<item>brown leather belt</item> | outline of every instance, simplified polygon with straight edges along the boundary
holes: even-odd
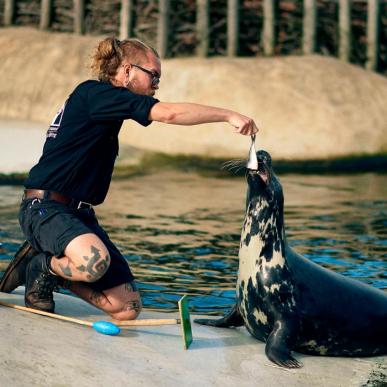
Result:
[[[81,209],[85,208],[92,209],[92,204],[88,203],[74,199],[66,195],[64,195],[58,192],[46,190],[36,189],[25,189],[24,191],[23,200],[30,199],[37,199],[41,200],[46,199],[53,200],[59,202],[76,209]]]

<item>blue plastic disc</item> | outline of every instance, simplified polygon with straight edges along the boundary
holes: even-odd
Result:
[[[110,322],[104,321],[97,321],[93,323],[92,327],[98,332],[107,335],[118,335],[120,332],[120,328],[116,325]]]

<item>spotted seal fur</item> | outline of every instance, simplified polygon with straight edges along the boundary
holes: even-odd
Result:
[[[303,365],[293,357],[291,351],[314,355],[343,356],[355,357],[387,354],[387,294],[380,290],[322,267],[296,253],[287,243],[284,224],[284,200],[282,187],[272,168],[270,155],[264,151],[258,151],[257,156],[259,163],[259,170],[247,170],[248,187],[246,205],[246,214],[243,225],[239,253],[239,268],[236,292],[236,303],[230,312],[221,319],[196,319],[195,323],[220,327],[235,327],[245,325],[250,334],[260,340],[266,342],[265,351],[268,358],[278,365],[289,368],[297,368]]]

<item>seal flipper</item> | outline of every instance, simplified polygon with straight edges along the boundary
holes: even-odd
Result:
[[[237,304],[235,304],[230,312],[222,318],[218,319],[194,319],[194,322],[201,325],[206,325],[218,327],[237,327],[242,326],[244,325],[244,321],[238,309]]]
[[[299,362],[291,356],[291,351],[288,345],[294,340],[294,336],[297,331],[297,325],[291,321],[285,321],[276,321],[273,329],[268,338],[266,343],[265,352],[268,358],[275,363],[280,366],[288,368],[298,368],[302,367],[302,363]]]

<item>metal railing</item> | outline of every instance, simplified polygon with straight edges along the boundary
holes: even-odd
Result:
[[[380,0],[367,0],[366,48],[366,56],[365,67],[371,70],[377,70],[378,64],[378,52],[380,44],[380,37],[379,30],[381,22],[380,5]],[[215,3],[208,0],[196,0],[196,55],[203,57],[208,56],[209,52],[211,30],[210,21],[210,6]],[[263,54],[269,56],[275,54],[276,34],[276,0],[261,0],[262,6],[262,28],[259,38],[262,44]],[[350,61],[351,41],[351,0],[336,0],[338,9],[338,57],[345,61]],[[316,0],[303,0],[302,5],[303,18],[302,23],[302,53],[310,54],[315,52],[316,44],[316,34],[318,22]],[[240,41],[239,36],[241,0],[227,0],[227,45],[226,52],[228,56],[233,57],[238,55]],[[170,35],[170,17],[172,12],[171,5],[171,0],[158,0],[157,39],[157,46],[160,56],[164,58],[169,56],[168,47],[168,42]],[[135,13],[134,0],[120,0],[119,33],[121,38],[133,37],[133,26]],[[85,34],[85,10],[86,0],[73,0],[73,32],[79,34]],[[53,0],[40,0],[40,21],[39,28],[43,30],[50,29],[53,4]],[[18,0],[3,0],[4,4],[3,19],[4,26],[11,26],[14,22]],[[383,16],[387,19],[387,15]]]

